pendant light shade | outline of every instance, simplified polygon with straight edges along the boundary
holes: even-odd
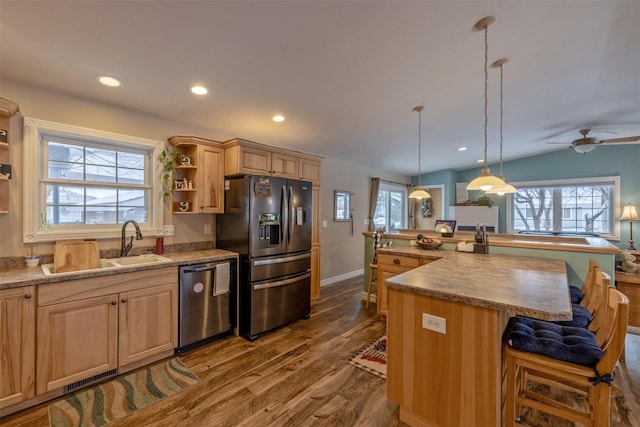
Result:
[[[491,175],[487,162],[487,152],[488,140],[487,136],[488,116],[488,69],[487,65],[488,59],[488,41],[487,30],[489,25],[496,21],[493,15],[482,19],[475,24],[472,28],[473,31],[479,31],[484,30],[485,39],[484,60],[484,164],[480,176],[471,181],[466,188],[468,190],[478,190],[487,191],[496,186],[505,184],[503,180],[495,176]]]
[[[508,58],[502,58],[497,60],[492,64],[492,68],[500,68],[500,173],[499,178],[506,182],[502,185],[498,185],[493,187],[486,191],[487,194],[495,194],[500,195],[517,193],[517,189],[513,186],[507,183],[504,178],[503,169],[503,159],[502,155],[503,149],[503,65],[508,62]]]
[[[417,106],[412,110],[418,112],[419,121],[418,134],[419,149],[418,152],[418,180],[419,178],[418,186],[407,196],[411,199],[418,199],[429,198],[432,196],[421,186],[421,113],[425,106]]]

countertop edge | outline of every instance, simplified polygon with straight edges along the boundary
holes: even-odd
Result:
[[[0,290],[16,288],[37,285],[45,285],[80,279],[99,277],[116,274],[122,274],[126,273],[185,265],[231,258],[238,258],[239,254],[234,252],[218,249],[203,250],[167,253],[162,255],[172,261],[132,266],[121,267],[116,269],[102,269],[72,272],[65,274],[48,276],[43,273],[41,267],[33,268],[20,267],[0,270]]]

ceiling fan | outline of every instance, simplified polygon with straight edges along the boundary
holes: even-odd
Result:
[[[603,133],[614,133],[606,131],[592,137],[588,136],[591,129],[584,129],[578,130],[582,137],[572,141],[568,147],[573,148],[576,152],[584,154],[590,152],[599,145],[605,143],[615,143],[636,142],[640,142],[640,136],[635,136],[619,138],[603,139],[598,138],[599,135]],[[566,145],[566,142],[546,142],[549,144],[561,144]]]

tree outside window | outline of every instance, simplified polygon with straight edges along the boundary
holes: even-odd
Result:
[[[512,221],[511,228],[512,232],[588,233],[603,235],[614,235],[614,213],[616,188],[614,181],[590,184],[567,184],[552,186],[531,186],[519,187],[518,192],[511,197]]]

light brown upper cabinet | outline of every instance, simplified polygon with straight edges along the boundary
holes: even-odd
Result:
[[[320,173],[321,157],[279,148],[242,139],[236,138],[225,142],[225,175],[230,176],[242,174],[265,175],[310,181],[315,185],[320,185]]]

